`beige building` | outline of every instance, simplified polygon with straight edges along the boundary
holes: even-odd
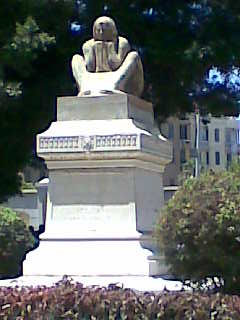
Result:
[[[226,168],[229,164],[233,157],[240,154],[240,119],[231,117],[214,117],[210,116],[206,119],[200,118],[199,143],[199,171],[204,168],[216,170],[220,170]],[[161,133],[173,142],[173,160],[166,168],[163,182],[165,186],[176,185],[178,184],[178,176],[184,163],[197,156],[196,147],[196,114],[190,114],[184,119],[180,119],[171,117],[167,121],[161,125]]]

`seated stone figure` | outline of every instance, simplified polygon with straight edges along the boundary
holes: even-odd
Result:
[[[83,57],[77,54],[73,56],[72,63],[72,71],[78,87],[79,92],[78,96],[89,95],[100,93],[109,93],[118,90],[137,96],[141,96],[144,84],[142,63],[137,52],[131,51],[130,46],[127,39],[119,36],[114,21],[108,17],[100,17],[95,22],[93,26],[93,38],[84,43],[83,48]]]

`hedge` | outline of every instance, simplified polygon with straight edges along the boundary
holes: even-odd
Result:
[[[0,207],[0,278],[14,277],[21,274],[21,264],[27,252],[34,247],[34,238],[33,236],[24,222],[11,208]]]
[[[136,292],[130,289],[125,289],[112,284],[108,287],[86,287],[85,289],[81,283],[74,283],[67,279],[63,280],[51,287],[17,287],[13,288],[5,287],[0,287],[0,319],[8,320],[13,319],[23,320],[24,319],[33,320],[70,319],[127,319],[131,320],[138,319],[173,319],[177,320],[192,319],[192,320],[221,319],[229,320],[233,319],[240,320],[240,297],[220,294],[215,294],[195,292],[164,292],[160,293],[148,292]]]

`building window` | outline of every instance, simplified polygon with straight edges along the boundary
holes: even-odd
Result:
[[[168,126],[168,139],[173,139],[174,137],[174,127],[173,123],[169,123]]]
[[[180,161],[181,163],[185,163],[186,161],[186,154],[185,149],[181,149],[180,154]]]
[[[232,155],[229,151],[227,154],[227,166],[228,168],[231,163],[232,161]]]
[[[187,131],[187,125],[185,124],[181,124],[180,127],[180,139],[185,140],[189,139],[188,138]]]
[[[239,140],[239,130],[238,129],[234,129],[234,143],[237,144],[238,144]]]
[[[227,144],[231,144],[231,129],[230,128],[226,128],[225,139]]]
[[[202,131],[201,139],[202,137],[202,141],[208,141],[208,135],[209,137],[208,131],[208,127],[206,126],[207,127],[203,127],[201,133]]]
[[[220,133],[218,128],[215,128],[215,142],[219,142],[220,140]]]
[[[206,165],[209,165],[209,152],[207,150],[206,155]]]
[[[173,146],[172,155],[172,163],[175,163],[175,148]]]
[[[240,130],[238,128],[237,133],[237,144],[240,144]]]
[[[220,165],[220,152],[215,152],[215,163],[216,165]]]

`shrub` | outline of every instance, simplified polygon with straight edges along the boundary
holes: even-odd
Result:
[[[31,233],[27,228],[23,220],[20,219],[15,212],[8,208],[0,207],[0,278],[10,277],[19,275],[21,272],[21,263],[24,257],[26,252],[32,248],[34,244],[34,238]]]
[[[206,293],[202,294],[198,293],[180,292],[164,292],[160,293],[148,292],[143,293],[134,291],[130,289],[125,289],[112,285],[106,288],[102,287],[92,287],[84,288],[81,283],[72,283],[65,279],[50,288],[44,287],[33,288],[29,287],[24,287],[8,288],[4,287],[0,288],[0,318],[5,320],[20,319],[36,320],[45,319],[83,319],[88,320],[92,319],[139,320],[152,320],[161,319],[163,320],[206,319],[223,320],[221,319],[238,320],[240,312],[240,297],[217,294],[210,295]]]
[[[212,277],[217,276],[224,280],[224,284],[223,291],[231,293],[240,293],[240,168],[239,164],[235,164],[227,171],[216,172],[209,171],[202,174],[197,178],[188,178],[161,212],[156,228],[155,233],[159,249],[163,251],[172,274],[181,279],[190,279],[196,281],[201,281],[207,277]]]

